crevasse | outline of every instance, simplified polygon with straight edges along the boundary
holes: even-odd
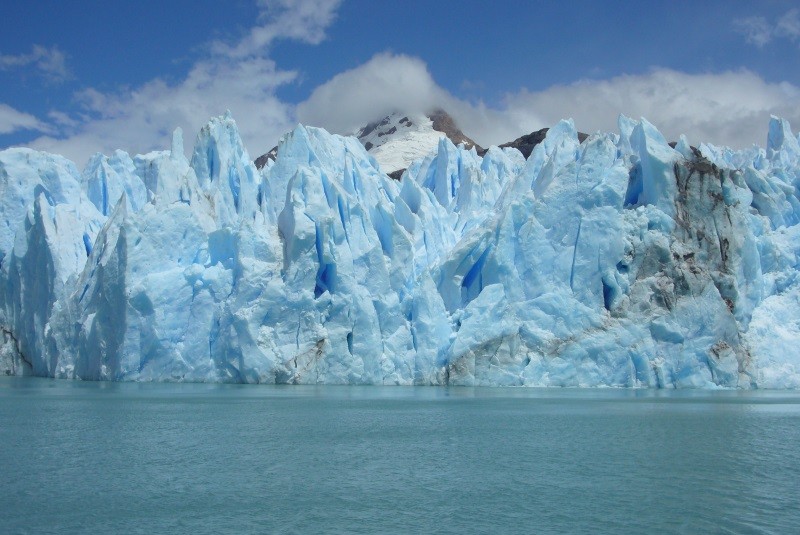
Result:
[[[435,152],[412,164],[399,182],[389,178],[356,139],[331,135],[322,129],[300,126],[283,138],[276,161],[258,172],[252,163],[230,114],[210,121],[197,136],[191,160],[184,157],[182,133],[177,130],[170,150],[131,157],[122,151],[93,157],[83,173],[63,157],[21,148],[0,151],[0,372],[93,380],[203,381],[289,383],[800,388],[800,143],[785,120],[771,119],[766,149],[733,150],[680,140],[673,149],[651,123],[620,117],[620,134],[596,134],[580,143],[572,120],[557,124],[526,161],[516,149],[490,149],[484,157],[442,139]]]

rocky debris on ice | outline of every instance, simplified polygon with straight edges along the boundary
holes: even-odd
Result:
[[[198,133],[190,161],[184,157],[182,132],[176,131],[171,149],[132,157],[121,151],[93,157],[82,174],[63,157],[25,149],[0,151],[0,369],[8,373],[97,380],[203,381],[285,383],[800,388],[800,143],[785,120],[771,119],[766,147],[739,151],[703,144],[694,149],[684,136],[672,147],[651,123],[620,117],[619,132],[582,137],[568,120],[530,138],[528,158],[515,147],[491,147],[483,154],[438,132],[397,181],[386,175],[393,141],[378,144],[385,127],[430,128],[422,117],[399,117],[356,138],[332,135],[319,128],[299,126],[283,137],[275,156],[259,170],[251,161],[231,116],[214,118]]]

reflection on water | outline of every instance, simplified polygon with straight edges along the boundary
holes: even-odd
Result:
[[[10,533],[123,532],[127,533],[274,532],[554,532],[631,533],[654,532],[792,532],[800,523],[796,497],[800,435],[800,395],[793,392],[693,391],[281,386],[91,383],[3,377],[0,381],[1,518]]]

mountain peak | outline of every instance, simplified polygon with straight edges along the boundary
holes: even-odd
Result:
[[[479,153],[485,152],[477,143],[462,132],[452,117],[443,109],[436,109],[429,113],[416,113],[394,112],[378,120],[370,122],[353,133],[378,162],[381,166],[381,170],[394,178],[398,178],[404,169],[413,161],[426,156],[437,149],[439,140],[443,137],[449,138],[455,145],[464,144],[467,149],[475,148]],[[258,170],[266,165],[269,160],[276,160],[278,146],[254,160]]]
[[[483,150],[476,142],[464,134],[457,125],[453,118],[442,109],[437,109],[427,116],[432,120],[432,125],[435,130],[445,133],[450,140],[456,145],[463,143],[467,149],[475,148],[479,151]]]
[[[369,123],[354,134],[375,158],[385,173],[394,174],[404,169],[413,161],[429,154],[435,150],[441,137],[447,137],[456,145],[462,143],[468,148],[482,149],[459,129],[452,117],[443,110],[437,109],[428,114],[395,112],[377,121]]]

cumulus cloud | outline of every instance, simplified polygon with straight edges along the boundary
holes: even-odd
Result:
[[[47,124],[42,122],[32,115],[19,111],[5,104],[0,104],[0,134],[9,134],[23,130],[32,130],[42,132],[49,132],[53,129]]]
[[[473,104],[456,98],[437,84],[422,59],[400,54],[380,53],[356,68],[340,73],[314,90],[308,99],[297,106],[297,118],[303,123],[321,126],[335,133],[350,134],[365,124],[395,111],[401,111],[405,113],[428,112],[440,107],[452,114],[463,130],[487,139],[491,138],[502,139],[520,130],[517,126],[509,123],[507,116],[480,103]]]
[[[762,48],[769,43],[777,39],[787,39],[794,42],[800,40],[800,9],[795,8],[788,11],[774,22],[769,22],[764,16],[755,16],[734,20],[733,25],[734,30],[744,36],[746,42]]]
[[[506,98],[506,110],[517,124],[551,124],[564,117],[573,117],[578,128],[586,132],[616,130],[616,122],[619,112],[635,118],[645,117],[659,128],[667,138],[676,139],[683,132],[694,142],[704,141],[738,148],[765,143],[767,125],[771,114],[782,116],[800,127],[800,88],[787,83],[770,84],[747,70],[710,74],[689,74],[667,69],[656,69],[648,73],[637,75],[624,75],[605,80],[582,81],[566,86],[555,86],[539,92],[522,91]]]
[[[381,53],[356,68],[340,73],[314,90],[308,100],[297,106],[297,115],[299,120],[308,124],[321,125],[337,133],[351,132],[366,123],[395,111],[412,112],[427,112],[453,98],[436,83],[422,60],[410,56]]]
[[[172,131],[179,125],[189,135],[198,131],[208,119],[230,109],[236,119],[246,146],[266,146],[292,125],[290,108],[276,98],[275,91],[278,86],[293,79],[295,73],[278,70],[273,61],[262,58],[253,58],[246,61],[228,63],[215,61],[206,61],[195,64],[184,80],[177,84],[170,84],[159,78],[134,89],[116,93],[103,93],[93,89],[86,89],[76,95],[84,116],[78,119],[61,113],[51,113],[51,118],[62,125],[62,137],[47,136],[34,140],[30,145],[35,148],[63,154],[82,165],[94,151],[109,152],[117,148],[123,148],[133,153],[166,148]]]
[[[689,74],[667,69],[656,69],[643,74],[618,76],[607,80],[586,80],[536,91],[523,90],[507,95],[500,107],[492,108],[481,102],[475,103],[456,98],[437,84],[421,59],[383,52],[362,65],[337,75],[314,91],[308,100],[298,105],[297,112],[300,121],[324,127],[339,133],[348,133],[395,110],[424,112],[440,106],[452,114],[464,132],[482,145],[499,144],[543,127],[551,126],[563,118],[573,118],[580,130],[591,133],[595,131],[616,131],[618,114],[622,113],[636,118],[645,117],[658,126],[667,137],[674,140],[683,132],[696,142],[704,141],[741,148],[754,143],[763,144],[770,114],[781,115],[800,126],[800,89],[789,84],[769,84],[754,73],[743,71],[708,74]]]
[[[340,0],[261,0],[258,24],[235,43],[211,42],[205,56],[196,61],[182,80],[171,82],[158,78],[137,87],[107,92],[88,87],[75,94],[80,111],[68,115],[59,109],[50,113],[50,117],[60,128],[59,135],[42,136],[29,144],[35,148],[64,154],[81,165],[95,152],[109,152],[119,147],[134,153],[167,148],[172,130],[180,125],[188,135],[197,132],[208,119],[230,110],[235,118],[246,146],[258,153],[268,150],[278,137],[293,126],[293,107],[277,98],[276,89],[296,79],[297,72],[281,70],[268,56],[269,47],[276,39],[291,39],[314,44],[323,40],[327,26],[333,22]]]
[[[0,104],[0,134],[26,129],[44,134],[29,144],[36,148],[61,153],[82,165],[92,153],[122,148],[134,153],[168,147],[171,130],[180,125],[189,136],[198,131],[207,119],[231,109],[252,157],[266,151],[298,120],[339,133],[351,133],[364,124],[396,110],[427,112],[439,107],[449,111],[464,132],[484,146],[502,143],[572,116],[580,131],[615,131],[618,113],[650,119],[672,140],[684,132],[695,144],[704,141],[741,148],[752,143],[763,144],[769,114],[782,115],[800,127],[800,89],[788,83],[771,84],[749,71],[702,74],[689,74],[667,69],[618,76],[604,80],[584,80],[534,91],[524,89],[508,94],[498,106],[458,98],[437,84],[423,60],[402,54],[380,53],[360,66],[341,73],[315,89],[307,100],[295,106],[277,98],[278,88],[297,79],[297,72],[280,69],[269,57],[269,46],[278,39],[290,39],[312,44],[319,43],[334,20],[341,0],[259,0],[260,15],[255,25],[236,42],[209,42],[205,52],[177,82],[159,78],[136,87],[107,92],[88,87],[75,94],[77,110],[52,110],[46,122]],[[792,10],[770,26],[770,34],[793,40],[800,34],[800,10]],[[29,60],[20,56],[0,56],[0,68],[19,66]]]
[[[33,66],[37,72],[47,80],[54,83],[62,82],[70,77],[66,64],[66,57],[64,53],[55,46],[49,48],[39,45],[33,45],[31,52],[17,55],[0,55],[0,70],[8,70]]]

